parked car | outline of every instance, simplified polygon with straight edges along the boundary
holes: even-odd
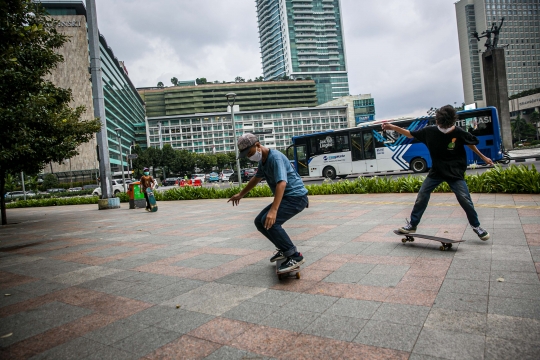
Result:
[[[99,186],[96,184],[87,184],[89,185],[85,185],[81,188],[84,190],[88,190],[97,188]]]
[[[219,182],[220,180],[219,175],[215,172],[213,172],[209,174],[208,182]]]
[[[250,168],[246,169],[241,169],[241,173],[242,181],[245,182],[249,181],[254,176],[255,176],[257,170],[255,169]],[[229,181],[234,182],[238,182],[238,179],[237,174],[233,174],[229,177]]]
[[[124,192],[124,186],[121,181],[113,179],[112,182],[113,194],[115,195],[119,193]],[[99,185],[98,187],[96,187],[92,193],[93,196],[100,196],[102,195],[101,188]]]
[[[233,174],[234,174],[234,171],[231,169],[223,169],[220,175],[221,181],[229,181],[229,177]]]
[[[8,199],[24,198],[25,192],[21,191],[14,191],[12,192],[8,192],[4,195],[5,199],[10,200]],[[31,191],[27,191],[26,194],[27,197],[32,197],[36,195],[35,193]]]
[[[72,187],[74,188],[70,188],[66,191],[70,192],[74,192],[81,191],[84,189],[81,187]]]
[[[66,189],[62,188],[50,188],[52,189],[47,189],[47,193],[53,193],[62,192],[66,192]]]
[[[192,181],[197,180],[201,180],[201,183],[204,183],[205,181],[205,174],[192,174],[191,179]]]
[[[172,186],[176,185],[176,184],[178,180],[177,178],[167,178],[162,182],[162,186]]]

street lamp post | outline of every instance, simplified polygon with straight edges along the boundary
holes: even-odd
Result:
[[[131,177],[132,175],[130,171],[130,170],[133,171],[132,160],[131,156],[132,154],[132,149],[135,145],[133,142],[132,145],[129,146],[128,167],[128,173],[130,176]]]
[[[234,93],[227,93],[226,96],[229,107],[230,105],[231,111],[231,115],[233,130],[233,139],[235,143],[235,151],[236,159],[237,173],[239,185],[242,185],[241,171],[240,167],[239,154],[239,150],[236,141],[236,131],[234,113],[234,104],[236,96],[236,94]]]
[[[124,131],[120,128],[115,128],[118,143],[120,154],[120,164],[122,175],[123,184],[124,192],[124,193],[128,192],[126,190],[125,175],[123,163],[123,157],[121,143],[121,139],[122,131]]]

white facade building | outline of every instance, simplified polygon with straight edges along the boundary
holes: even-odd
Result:
[[[231,120],[231,114],[226,112],[168,116],[147,118],[147,147],[160,147],[160,136],[158,123],[161,123],[161,140],[163,144],[169,144],[175,149],[184,149],[191,152],[202,153],[225,152],[234,151],[237,137],[245,133],[253,133],[257,135],[263,145],[273,149],[284,150],[292,143],[291,138],[295,136],[323,131],[331,129],[340,129],[348,127],[347,106],[331,106],[327,107],[293,108],[235,112],[235,119],[236,131],[233,131],[233,126]]]

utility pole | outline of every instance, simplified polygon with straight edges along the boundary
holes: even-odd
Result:
[[[89,40],[90,60],[94,116],[100,118],[101,122],[101,131],[96,134],[99,157],[99,170],[102,196],[101,199],[108,199],[113,197],[112,188],[111,184],[112,180],[110,169],[109,151],[107,131],[102,80],[102,76],[99,41],[99,35],[95,0],[86,0],[88,35]]]

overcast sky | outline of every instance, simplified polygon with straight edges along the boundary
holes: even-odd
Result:
[[[430,107],[463,102],[463,95],[455,13],[454,0],[341,0],[349,81],[351,94],[372,94],[375,100],[377,119],[414,115],[424,115]],[[96,0],[99,28],[119,60],[123,60],[136,87],[155,86],[160,80],[168,87],[173,76],[186,81],[205,76],[208,80],[233,81],[236,76],[251,79],[262,75],[255,0]]]

